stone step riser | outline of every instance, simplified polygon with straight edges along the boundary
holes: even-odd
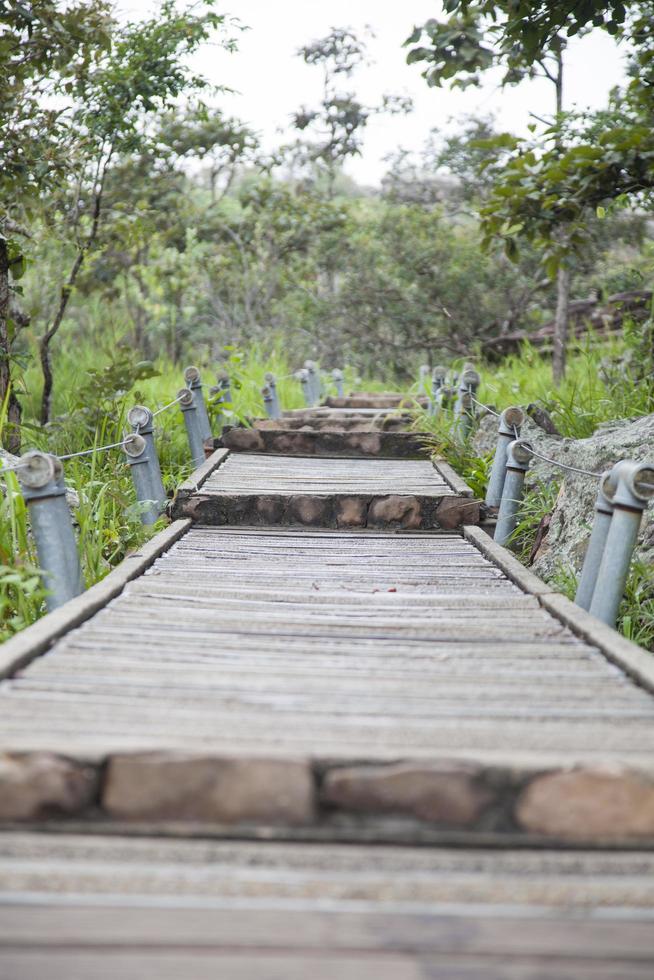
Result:
[[[446,496],[398,495],[327,494],[313,496],[308,494],[286,495],[270,493],[211,494],[200,491],[192,497],[175,499],[169,511],[174,519],[189,518],[203,525],[215,526],[232,525],[265,526],[302,526],[328,528],[359,528],[421,530],[452,530],[480,523],[480,502],[450,494]]]
[[[111,755],[92,763],[43,752],[5,754],[0,767],[0,822],[5,825],[73,819],[89,830],[112,823],[155,828],[174,824],[179,833],[209,827],[216,836],[242,829],[244,836],[256,835],[268,827],[294,834],[332,839],[397,836],[408,840],[457,834],[474,839],[541,841],[570,844],[654,847],[654,771],[563,766],[546,769],[441,760],[389,763],[340,763],[336,760],[253,758],[158,752]]]
[[[206,448],[207,456],[216,448],[226,448],[233,452],[251,452],[281,455],[314,456],[352,458],[427,458],[429,454],[428,445],[429,437],[424,434],[401,431],[369,431],[369,424],[366,431],[326,430],[308,431],[301,428],[276,429],[262,428],[233,428],[224,433],[221,439]]]

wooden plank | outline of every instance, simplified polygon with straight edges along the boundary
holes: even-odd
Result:
[[[193,495],[201,488],[212,473],[225,462],[229,454],[229,450],[224,448],[219,448],[210,455],[205,462],[198,467],[191,475],[188,479],[180,484],[176,492],[176,496],[187,497]]]
[[[3,644],[0,650],[0,678],[8,677],[46,651],[54,641],[89,619],[112,599],[121,593],[128,582],[141,575],[189,530],[192,523],[188,520],[177,520],[126,558],[101,581],[57,610],[47,615]]]

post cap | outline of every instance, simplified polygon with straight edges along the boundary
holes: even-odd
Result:
[[[475,387],[479,385],[481,380],[480,376],[476,370],[472,367],[468,367],[462,372],[461,379],[461,383],[466,386],[470,386]]]
[[[424,376],[430,373],[431,369],[429,365],[427,364],[422,364],[419,368],[419,372],[421,376]]]
[[[447,368],[441,365],[433,367],[432,374],[432,378],[435,380],[442,380],[446,378],[447,372]]]
[[[218,380],[219,385],[224,386],[229,383],[229,374],[225,371],[221,371],[216,374],[217,382]]]
[[[304,366],[305,369],[309,372],[314,372],[316,368],[316,363],[312,360],[306,360]]]
[[[532,446],[530,442],[526,440],[515,440],[507,446],[507,459],[509,465],[514,464],[521,468],[526,468],[532,458]]]
[[[189,407],[194,405],[194,400],[193,393],[189,388],[183,388],[178,391],[177,396],[179,403],[183,407]]]
[[[342,370],[338,369],[334,369],[332,372],[332,377],[335,381],[342,380],[343,378],[343,374]]]
[[[307,369],[303,368],[296,372],[296,378],[302,382],[302,383],[306,383],[308,379],[309,373]]]
[[[502,412],[500,417],[502,422],[511,429],[521,427],[525,420],[525,415],[522,409],[517,406],[509,406]]]
[[[200,371],[196,366],[188,366],[184,371],[184,378],[187,383],[190,384],[199,382],[201,378]]]
[[[613,468],[617,473],[617,485],[615,493],[612,499],[613,504],[642,509],[654,496],[654,464],[646,462],[625,461]]]
[[[133,433],[124,440],[123,447],[125,453],[131,458],[136,458],[143,454],[146,448],[146,443],[143,437],[137,433]]]
[[[274,385],[276,381],[275,376],[272,372],[266,372],[265,376],[265,380],[268,384],[272,384]]]
[[[31,450],[21,456],[18,462],[21,468],[17,470],[18,477],[21,484],[28,489],[40,489],[46,486],[49,482],[58,480],[64,472],[60,460],[50,454],[35,450]]]
[[[136,405],[129,409],[127,416],[128,423],[134,428],[144,428],[152,423],[153,419],[152,412],[146,406]]]

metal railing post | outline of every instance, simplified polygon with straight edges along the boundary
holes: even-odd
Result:
[[[503,489],[494,536],[494,540],[501,545],[506,545],[514,532],[517,524],[517,514],[523,497],[525,476],[531,460],[531,444],[524,440],[514,440],[508,444],[506,456],[506,471]]]
[[[308,374],[309,394],[311,407],[317,406],[320,401],[320,379],[315,361],[310,360],[306,360],[304,367]]]
[[[456,389],[443,385],[438,391],[436,397],[436,405],[435,414],[438,415],[446,408],[450,408],[453,399],[456,394]]]
[[[197,412],[198,424],[203,440],[208,440],[212,438],[212,432],[204,397],[200,371],[196,366],[188,366],[184,372],[184,378],[187,384],[188,389],[192,391]]]
[[[304,399],[306,407],[313,407],[312,392],[310,383],[309,372],[304,368],[297,371],[295,377],[300,381]]]
[[[481,380],[479,374],[471,366],[466,365],[463,370],[459,379],[458,393],[454,411],[455,418],[460,419],[465,415],[469,414],[470,406],[474,408],[474,404],[471,402],[470,395],[475,396]]]
[[[430,366],[426,364],[422,364],[419,368],[418,393],[418,396],[428,394],[427,380],[431,372]]]
[[[611,479],[618,466],[610,470],[605,471],[601,478],[595,505],[595,516],[575,597],[576,604],[588,611],[590,608],[612,518],[613,512],[612,498],[616,489],[616,481]]]
[[[503,411],[499,417],[498,430],[498,439],[494,457],[489,477],[485,501],[486,505],[490,507],[499,507],[501,501],[506,471],[506,454],[508,445],[517,438],[519,438],[521,426],[524,422],[524,414],[518,406],[511,406]]]
[[[261,388],[261,393],[263,398],[265,414],[268,419],[272,419],[276,418],[275,411],[274,397],[270,386],[266,385]]]
[[[221,404],[228,404],[231,406],[233,402],[231,387],[230,378],[227,372],[222,372],[217,375],[218,389],[221,394],[220,401]]]
[[[431,396],[429,406],[429,414],[433,416],[437,416],[440,405],[438,396],[441,389],[443,388],[447,374],[447,369],[442,366],[435,366],[432,372],[431,379]]]
[[[62,463],[57,457],[38,451],[29,451],[20,458],[18,476],[23,496],[28,506],[31,529],[37,551],[39,566],[43,573],[44,584],[48,591],[46,601],[47,611],[52,611],[83,592],[84,587],[76,538],[71,516],[66,497],[66,489]]]
[[[140,512],[141,521],[145,526],[154,524],[162,512],[165,499],[157,498],[155,488],[156,475],[153,468],[151,451],[144,437],[138,433],[134,433],[125,440],[123,447],[130,469],[131,477],[135,488],[137,499],[141,505]]]
[[[193,464],[197,469],[205,460],[204,443],[198,421],[198,415],[193,393],[190,389],[180,389],[177,395],[184,420]]]
[[[154,419],[153,414],[146,406],[138,405],[132,407],[127,414],[127,421],[132,427],[133,433],[142,436],[147,448],[148,468],[151,485],[151,499],[158,502],[162,510],[165,505],[167,498],[162,476],[158,454],[154,437]]]
[[[276,419],[280,419],[282,416],[282,412],[275,377],[271,372],[267,372],[265,376],[266,386],[270,391],[272,398],[272,413],[269,417]]]
[[[344,397],[344,383],[343,372],[339,369],[334,369],[332,372],[332,379],[336,389],[337,397],[342,398]]]
[[[654,464],[626,461],[618,465],[617,486],[612,499],[613,512],[590,606],[590,612],[603,622],[611,626],[615,624],[627,581],[630,563],[637,540],[643,511],[654,495]]]

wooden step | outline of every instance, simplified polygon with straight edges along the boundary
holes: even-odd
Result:
[[[599,980],[650,980],[654,958],[654,860],[649,852],[620,853],[438,849],[173,839],[18,833],[0,836],[0,975],[8,980],[143,980],[213,980],[218,976],[236,980],[331,980],[335,975],[346,980]]]
[[[479,522],[479,503],[472,498],[472,493],[445,463],[411,460],[317,458],[241,453],[223,456],[196,493],[179,492],[171,508],[173,518],[189,517],[203,524],[292,525],[352,528],[454,529]]]
[[[654,847],[654,699],[514,583],[470,541],[454,534],[194,527],[120,595],[0,687],[0,816],[6,821],[74,821],[79,826],[211,828],[211,834],[274,835],[314,840],[567,842]]]

